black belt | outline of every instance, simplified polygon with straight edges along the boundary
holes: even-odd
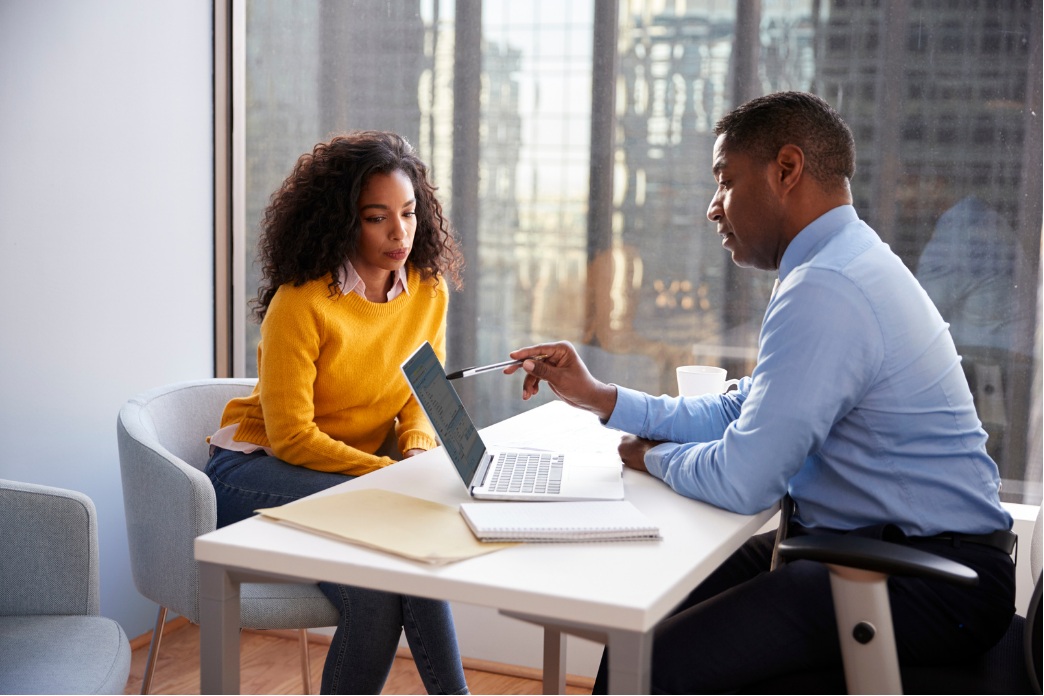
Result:
[[[956,544],[961,543],[969,543],[982,545],[994,548],[1011,555],[1017,543],[1017,534],[1009,530],[997,530],[989,534],[976,535],[948,532],[941,533],[931,537],[908,537],[912,541],[952,541]]]

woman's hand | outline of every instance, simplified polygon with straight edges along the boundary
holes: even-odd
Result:
[[[416,448],[410,449],[405,452],[403,456],[405,460],[406,459],[420,454],[422,454],[427,450]]]

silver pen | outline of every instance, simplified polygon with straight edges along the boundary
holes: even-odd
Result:
[[[479,367],[471,367],[448,374],[446,379],[451,380],[468,377],[517,365],[521,365],[525,360],[542,360],[546,358],[546,355],[539,355],[517,360],[513,360]]]

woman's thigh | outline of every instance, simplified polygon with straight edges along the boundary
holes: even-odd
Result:
[[[342,474],[317,471],[289,464],[260,450],[249,454],[217,448],[204,470],[215,487],[219,528],[251,516],[258,509],[283,505],[355,478]]]

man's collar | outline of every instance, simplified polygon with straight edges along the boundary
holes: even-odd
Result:
[[[821,216],[808,225],[791,241],[783,255],[779,267],[779,279],[781,283],[791,271],[799,265],[805,262],[822,243],[847,224],[858,221],[859,217],[852,205],[842,205],[831,210]]]

